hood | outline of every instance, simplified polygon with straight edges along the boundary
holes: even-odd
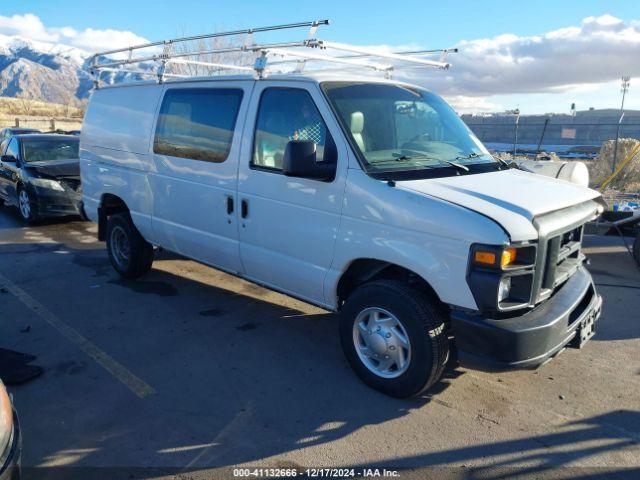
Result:
[[[35,172],[43,176],[52,178],[65,177],[75,177],[79,178],[80,174],[79,161],[77,158],[72,160],[57,160],[30,162],[26,163],[25,167],[28,171]]]
[[[601,197],[597,191],[553,178],[513,169],[481,174],[464,175],[433,179],[402,181],[396,182],[399,187],[444,200],[478,212],[494,220],[505,228],[514,242],[537,238],[537,233],[531,221],[537,216]]]

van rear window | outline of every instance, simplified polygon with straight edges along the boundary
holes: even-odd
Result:
[[[241,89],[171,89],[165,94],[159,115],[154,142],[154,153],[197,160],[220,163],[225,161],[230,151],[235,125],[243,94]]]

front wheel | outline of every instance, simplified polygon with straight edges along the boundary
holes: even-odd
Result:
[[[634,242],[633,249],[633,251],[636,262],[640,265],[640,234],[639,232]]]
[[[107,228],[107,236],[106,240],[108,253],[113,267],[122,276],[128,278],[136,278],[142,276],[151,269],[154,257],[153,246],[146,241],[141,235],[133,223],[128,213],[120,213],[109,216]]]
[[[341,313],[340,330],[342,346],[348,360],[357,375],[368,385],[388,395],[403,398],[419,395],[435,384],[442,375],[449,356],[449,346],[444,317],[433,300],[423,292],[401,281],[395,280],[380,280],[362,285],[347,300]]]
[[[18,204],[18,208],[22,219],[26,224],[31,225],[37,222],[37,218],[36,207],[31,197],[28,192],[23,186],[19,186],[17,190]]]

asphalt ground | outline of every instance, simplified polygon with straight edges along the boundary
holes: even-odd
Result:
[[[24,227],[14,209],[0,207],[0,347],[36,354],[45,374],[28,383],[11,389],[23,432],[23,464],[26,479],[58,474],[61,479],[82,471],[81,478],[155,478],[180,474],[182,478],[233,477],[233,467],[283,468],[377,466],[428,479],[467,475],[476,478],[507,478],[516,474],[565,478],[640,478],[640,275],[618,237],[585,236],[585,249],[605,307],[594,338],[581,350],[569,349],[538,370],[491,374],[459,368],[449,373],[428,396],[411,400],[392,399],[368,388],[352,373],[341,352],[335,315],[172,254],[160,253],[151,273],[137,281],[123,280],[111,269],[103,243],[96,240],[96,225],[72,219],[51,220],[34,227]]]

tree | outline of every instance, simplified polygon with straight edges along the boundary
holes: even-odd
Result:
[[[20,104],[22,114],[26,116],[30,116],[32,111],[33,104],[31,99],[29,98],[27,92],[21,91],[16,97],[19,101],[19,106]]]

